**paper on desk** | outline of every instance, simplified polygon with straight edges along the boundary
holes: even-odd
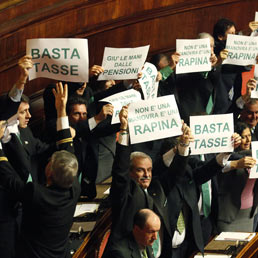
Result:
[[[195,255],[194,258],[204,258],[202,257],[207,258],[230,258],[231,256],[232,255],[220,254],[204,254],[204,256],[200,255]]]
[[[215,239],[216,240],[234,241],[238,240],[241,241],[248,241],[248,242],[257,234],[255,233],[238,232],[223,232],[219,234]]]
[[[106,195],[110,194],[110,187],[103,193]]]
[[[76,205],[76,209],[74,215],[74,217],[76,217],[82,214],[87,213],[92,213],[96,211],[98,209],[99,205],[100,204],[96,204],[94,203],[90,204],[86,203],[88,204],[78,204]]]

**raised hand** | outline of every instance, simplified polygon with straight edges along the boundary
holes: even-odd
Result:
[[[20,58],[18,62],[20,73],[20,75],[18,81],[16,83],[16,87],[19,89],[23,89],[24,85],[26,82],[29,75],[29,68],[30,70],[33,66],[33,64],[32,57],[30,55],[26,55],[21,58]]]
[[[57,84],[56,82],[56,89],[52,89],[52,91],[55,97],[55,105],[57,112],[58,117],[62,117],[66,116],[66,107],[68,95],[68,87],[66,83],[63,87],[63,85],[62,82],[58,82]]]
[[[189,146],[190,142],[193,142],[194,141],[194,137],[193,136],[190,128],[187,124],[182,121],[182,133],[183,133],[180,137],[179,144],[184,147]]]
[[[101,73],[105,72],[104,71],[104,70],[101,66],[97,65],[93,65],[90,69],[89,71],[89,75],[90,77],[97,76]]]
[[[97,124],[107,118],[107,115],[112,115],[113,113],[114,108],[112,104],[107,104],[105,105],[104,105],[99,113],[100,114],[98,114],[94,117]]]
[[[127,130],[128,128],[128,104],[127,106],[123,106],[123,107],[120,112],[119,115],[120,122],[121,124],[120,129],[123,130]]]

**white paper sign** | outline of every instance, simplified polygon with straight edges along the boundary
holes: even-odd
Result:
[[[256,158],[256,164],[252,169],[251,167],[251,171],[249,175],[249,178],[258,178],[258,141],[253,141],[252,143],[251,141],[252,152],[252,156],[255,160]]]
[[[255,21],[258,21],[258,12],[255,12]]]
[[[111,80],[109,79],[118,80],[133,79],[137,79],[138,75],[142,68],[146,59],[149,49],[149,45],[141,47],[133,48],[112,48],[106,47],[104,51],[104,57],[103,55],[102,65],[104,72],[99,75],[98,80]]]
[[[251,98],[258,98],[258,65],[255,65],[254,76],[255,81],[256,79],[256,88],[255,86],[254,90],[251,91]]]
[[[27,41],[26,51],[27,55],[31,55],[33,60],[34,64],[33,68],[29,70],[29,80],[41,77],[49,78],[61,81],[82,82],[88,82],[88,73],[89,69],[88,60],[88,43],[87,39],[59,38],[55,39],[51,38],[52,39],[31,39]]]
[[[176,73],[178,74],[194,72],[210,71],[211,69],[210,55],[211,57],[210,39],[208,38],[204,38],[206,39],[197,39],[187,40],[177,39],[176,42],[176,48],[178,53],[180,53],[180,58],[178,63],[176,67]]]
[[[141,94],[137,91],[133,89],[131,89],[113,95],[105,98],[99,101],[110,102],[114,107],[114,109],[111,124],[115,124],[120,122],[119,118],[119,114],[123,106],[124,106],[133,102],[135,102],[141,100]]]
[[[181,130],[182,126],[181,120],[176,102],[173,94],[167,96],[159,97],[155,99],[143,100],[133,103],[129,104],[128,114],[128,118],[130,138],[132,144],[160,139],[179,135],[183,134]]]
[[[157,97],[159,82],[156,81],[158,71],[157,70],[156,66],[150,63],[146,62],[142,71],[142,77],[139,79],[138,80],[141,86],[142,92],[143,90],[144,99],[146,100],[151,98],[152,99]]]
[[[229,52],[228,51],[228,56],[223,62],[223,64],[244,65],[242,66],[250,65],[254,65],[256,62],[256,58],[258,51],[258,37],[253,37],[237,35],[229,34],[227,37],[226,48]]]
[[[214,115],[194,116],[190,116],[190,126],[192,133],[194,136],[194,141],[191,145],[191,155],[211,153],[229,152],[233,152],[232,140],[232,136],[234,132],[233,118],[233,114],[227,114],[223,115]]]

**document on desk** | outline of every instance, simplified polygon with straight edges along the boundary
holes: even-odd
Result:
[[[104,195],[109,195],[110,193],[110,186],[104,193]]]
[[[78,204],[76,205],[76,209],[74,215],[74,217],[76,217],[85,213],[93,213],[98,210],[99,204],[94,203],[90,204],[88,203],[86,204]]]
[[[240,232],[222,232],[214,239],[216,240],[233,241],[237,241],[237,240],[241,241],[245,241],[249,242],[250,241],[255,237],[256,233]]]
[[[204,256],[197,254],[199,255],[195,255],[194,258],[204,258],[202,257],[207,258],[230,258],[231,256],[232,255],[220,254],[204,254]]]

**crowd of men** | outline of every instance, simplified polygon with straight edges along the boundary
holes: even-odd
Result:
[[[251,91],[256,88],[257,82],[253,77],[248,80],[246,93],[241,96],[242,82],[242,72],[251,70],[251,66],[222,65],[223,60],[227,57],[228,52],[225,48],[227,35],[236,33],[235,23],[227,19],[220,19],[214,26],[213,36],[208,33],[200,33],[197,38],[210,38],[212,71],[180,74],[175,73],[176,67],[180,59],[180,53],[176,52],[169,58],[165,55],[154,56],[152,61],[159,71],[158,76],[159,83],[158,96],[174,94],[182,120],[182,132],[180,136],[131,145],[128,124],[128,106],[123,107],[119,114],[120,124],[111,124],[114,107],[109,103],[98,101],[108,96],[133,88],[141,91],[137,80],[129,80],[116,83],[112,80],[99,82],[95,79],[103,72],[103,67],[96,65],[90,68],[90,80],[88,84],[64,82],[48,85],[44,91],[44,125],[40,139],[35,137],[28,125],[31,117],[30,108],[30,100],[23,93],[33,61],[31,56],[25,56],[19,60],[20,76],[11,90],[0,98],[0,249],[1,257],[53,258],[70,257],[68,237],[76,205],[80,195],[93,199],[96,197],[96,183],[101,181],[112,175],[110,194],[112,213],[111,233],[103,257],[117,258],[122,257],[160,257],[185,258],[196,252],[204,252],[204,247],[213,236],[221,231],[218,223],[224,223],[223,231],[234,221],[237,225],[232,228],[236,231],[242,231],[248,224],[248,231],[255,231],[257,226],[256,218],[258,199],[256,193],[258,185],[254,179],[250,184],[247,175],[238,200],[228,198],[228,213],[223,211],[223,193],[229,190],[224,188],[223,182],[239,173],[248,175],[248,171],[257,161],[250,156],[250,139],[236,133],[232,134],[232,144],[237,151],[244,139],[249,152],[241,153],[237,152],[190,156],[191,151],[189,145],[194,140],[189,124],[189,116],[200,115],[234,113],[235,123],[245,123],[250,130],[252,141],[258,140],[258,99],[251,99]],[[253,22],[249,25],[255,32],[258,28],[258,22]]]

